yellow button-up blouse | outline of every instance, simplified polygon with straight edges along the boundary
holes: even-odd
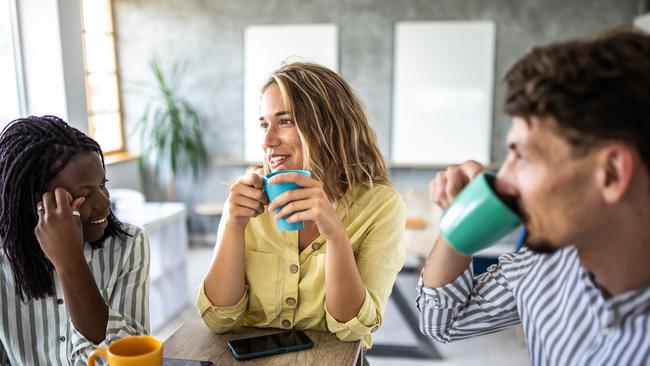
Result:
[[[359,272],[366,289],[365,300],[356,317],[345,323],[340,323],[329,314],[325,306],[325,264],[327,245],[322,235],[309,246],[298,252],[298,231],[282,232],[276,226],[272,213],[265,213],[250,220],[245,231],[246,262],[245,267],[247,288],[241,300],[235,305],[228,307],[218,307],[212,304],[204,291],[203,284],[199,287],[197,303],[202,319],[209,328],[216,332],[225,332],[239,325],[256,327],[291,328],[330,331],[343,341],[354,341],[362,339],[365,348],[370,348],[372,343],[370,334],[382,324],[383,311],[397,274],[403,265],[405,257],[404,233],[405,225],[405,201],[393,188],[383,185],[376,185],[372,188],[357,187],[348,192],[342,201],[349,203],[337,205],[337,212],[349,236]]]

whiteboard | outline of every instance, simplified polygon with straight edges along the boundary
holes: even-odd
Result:
[[[638,28],[646,32],[646,33],[650,33],[650,13],[646,13],[635,18],[634,21],[634,25]]]
[[[393,106],[391,144],[391,157],[394,164],[445,164],[461,162],[468,159],[473,159],[486,164],[490,162],[490,152],[495,50],[495,24],[491,21],[433,21],[429,22],[401,22],[396,24],[395,37]]]
[[[336,24],[310,24],[308,25],[268,25],[248,26],[245,31],[244,40],[244,109],[245,143],[244,159],[249,162],[258,162],[264,158],[261,146],[264,137],[258,121],[259,115],[260,89],[267,80],[270,74],[285,63],[294,61],[315,62],[336,71],[338,70],[338,36]]]

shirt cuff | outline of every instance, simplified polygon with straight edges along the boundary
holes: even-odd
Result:
[[[436,288],[431,288],[424,285],[421,275],[418,284],[418,297],[416,301],[419,311],[422,306],[443,309],[452,309],[467,302],[473,288],[473,273],[472,264],[458,277],[453,281],[442,287]]]
[[[209,328],[215,331],[230,327],[239,320],[246,309],[248,302],[248,286],[245,287],[245,291],[239,302],[231,306],[222,307],[214,305],[210,300],[205,292],[204,282],[201,282],[198,290],[197,305],[200,315]]]
[[[375,307],[371,297],[367,289],[366,290],[365,299],[356,317],[344,323],[337,321],[329,312],[325,306],[327,327],[333,333],[345,332],[344,333],[350,332],[354,335],[350,340],[355,340],[370,334],[378,329],[381,319],[377,316]]]
[[[123,315],[119,312],[111,308],[109,308],[106,330],[106,334],[104,340],[98,344],[86,338],[82,333],[77,330],[72,321],[70,321],[71,329],[70,339],[72,346],[71,358],[76,366],[80,361],[85,365],[85,361],[92,351],[98,348],[104,348],[114,341],[128,336],[137,335],[148,334],[147,329],[136,325],[135,329],[128,326]]]

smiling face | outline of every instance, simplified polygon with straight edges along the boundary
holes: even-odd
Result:
[[[265,159],[272,172],[283,170],[298,169],[303,169],[304,164],[303,159],[303,151],[302,142],[297,128],[291,112],[285,105],[280,89],[276,84],[272,84],[264,90],[261,100],[260,109],[259,125],[264,134],[264,138],[262,146],[265,154]]]
[[[604,204],[597,186],[596,172],[597,166],[596,149],[576,157],[568,142],[553,130],[554,121],[532,117],[529,124],[521,118],[515,117],[507,138],[510,151],[507,159],[499,171],[496,188],[499,193],[515,197],[529,233],[527,244],[531,249],[542,252],[551,252],[559,248],[573,244],[579,244],[590,240],[601,221],[597,214],[603,210]]]
[[[85,242],[93,242],[100,239],[103,235],[108,223],[107,218],[110,212],[110,204],[109,195],[105,185],[105,172],[99,155],[93,152],[83,152],[75,155],[68,163],[48,185],[48,191],[52,192],[59,187],[66,189],[72,195],[73,199],[83,196],[85,200],[79,208],[81,223],[82,221],[83,238]]]

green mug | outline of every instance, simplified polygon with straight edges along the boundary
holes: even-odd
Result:
[[[440,228],[442,234],[452,247],[457,251],[466,255],[471,255],[490,246],[521,224],[521,218],[494,192],[495,175],[483,171],[473,179],[460,193],[453,201],[442,217]]]

